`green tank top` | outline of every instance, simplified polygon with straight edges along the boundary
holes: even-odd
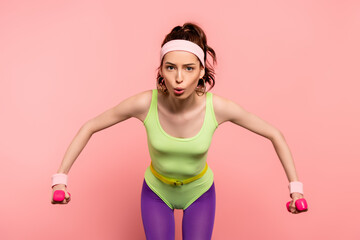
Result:
[[[150,107],[146,117],[143,123],[145,126],[147,134],[147,139],[150,157],[154,168],[157,172],[164,176],[181,180],[195,176],[201,172],[205,167],[208,150],[210,146],[213,134],[218,126],[218,122],[216,120],[212,102],[212,93],[208,92],[206,94],[206,103],[205,118],[201,130],[194,136],[190,138],[180,138],[174,137],[166,133],[161,126],[158,116],[157,100],[158,90],[153,88],[152,93],[152,98]]]

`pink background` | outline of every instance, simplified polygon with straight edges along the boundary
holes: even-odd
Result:
[[[141,122],[133,118],[94,134],[69,173],[69,189],[73,198],[69,205],[51,205],[51,175],[57,171],[67,148],[82,124],[132,95],[155,87],[156,69],[159,63],[159,51],[162,40],[172,28],[191,20],[203,27],[208,37],[208,44],[216,50],[219,63],[216,68],[216,84],[212,92],[230,99],[282,130],[293,155],[299,179],[304,183],[304,193],[309,205],[308,213],[294,215],[287,212],[285,205],[289,199],[288,180],[270,141],[230,122],[221,125],[215,133],[207,160],[215,175],[217,202],[213,239],[359,239],[359,166],[359,107],[360,3],[356,1],[312,1],[308,0],[244,1],[125,1],[0,1],[0,133],[0,180],[1,184],[0,227],[0,239],[89,239],[145,239],[140,213],[140,197],[144,171],[150,163],[145,130]],[[175,210],[176,238],[181,239],[182,210]]]

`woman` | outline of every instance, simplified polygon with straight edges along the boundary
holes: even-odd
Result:
[[[215,188],[212,171],[205,162],[213,134],[217,127],[224,122],[230,121],[234,123],[271,140],[285,169],[289,181],[290,195],[292,199],[289,210],[295,214],[300,212],[295,206],[295,201],[303,198],[302,184],[298,179],[290,151],[281,132],[277,129],[258,117],[248,112],[237,104],[227,99],[206,91],[206,83],[210,84],[211,88],[215,85],[214,71],[211,65],[206,62],[208,52],[216,64],[216,55],[214,50],[208,45],[205,33],[198,25],[191,23],[186,23],[182,26],[177,26],[166,36],[162,44],[157,81],[157,89],[148,90],[128,98],[119,104],[87,122],[81,128],[67,150],[58,172],[52,176],[53,184],[53,196],[52,203],[60,203],[65,204],[70,201],[70,194],[66,191],[67,175],[72,165],[90,138],[92,134],[132,117],[138,118],[145,126],[147,133],[151,164],[146,170],[141,196],[141,209],[143,225],[147,239],[174,239],[175,232],[174,209],[183,209],[183,239],[211,239],[213,229],[215,213]],[[57,195],[62,193],[66,195],[59,199]]]

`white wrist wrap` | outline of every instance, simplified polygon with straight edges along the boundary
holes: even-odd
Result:
[[[52,187],[57,184],[63,184],[67,186],[68,176],[66,174],[60,173],[56,173],[58,174],[53,174],[52,177]]]
[[[293,192],[297,192],[303,194],[303,184],[301,182],[298,181],[292,182],[289,183],[290,197]]]

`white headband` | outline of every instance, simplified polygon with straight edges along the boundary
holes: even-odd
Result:
[[[164,55],[168,52],[177,50],[181,50],[190,52],[196,55],[199,59],[203,67],[205,67],[204,60],[204,52],[201,48],[201,47],[194,43],[188,40],[176,39],[177,40],[172,40],[164,44],[162,48],[161,47],[160,57],[160,61],[162,61]]]

